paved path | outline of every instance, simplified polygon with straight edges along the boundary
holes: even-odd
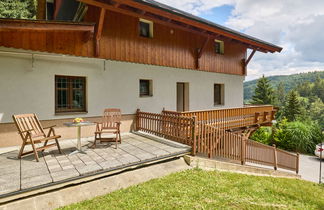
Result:
[[[151,161],[186,152],[190,150],[190,147],[176,143],[171,143],[168,141],[156,141],[150,138],[132,134],[122,135],[122,143],[118,145],[118,149],[115,149],[115,145],[110,146],[104,145],[99,146],[95,149],[88,149],[89,141],[86,139],[82,141],[82,145],[87,154],[82,154],[68,155],[75,150],[76,140],[66,140],[60,142],[63,154],[59,154],[56,148],[53,147],[40,154],[40,162],[36,162],[33,155],[25,156],[21,160],[17,159],[18,149],[0,154],[0,196],[8,193],[26,189],[64,180],[79,177],[83,175],[94,174],[98,172],[109,171],[119,168],[124,168],[136,164],[140,164],[144,162]]]
[[[299,173],[303,179],[314,182],[319,182],[319,172],[320,162],[319,158],[315,157],[316,156],[300,155],[300,171]],[[322,160],[322,181],[324,184],[324,160]]]

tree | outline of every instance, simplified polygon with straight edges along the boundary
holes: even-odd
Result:
[[[277,106],[282,107],[284,105],[285,97],[286,93],[284,83],[282,82],[280,82],[277,87],[276,90],[276,105],[279,105]]]
[[[274,102],[274,91],[270,84],[270,82],[263,74],[262,78],[259,79],[256,86],[254,94],[252,97],[252,99],[251,103],[254,104],[273,104]]]
[[[299,100],[298,99],[298,93],[295,91],[293,90],[288,93],[284,109],[283,114],[283,116],[287,118],[288,121],[296,121],[298,117],[301,113],[302,112],[302,108]]]
[[[0,18],[9,18],[28,19],[34,19],[36,15],[36,0],[1,0],[0,3]]]
[[[314,94],[322,100],[323,103],[324,101],[324,80],[323,80],[319,77],[317,77],[317,79],[315,81],[313,89]]]

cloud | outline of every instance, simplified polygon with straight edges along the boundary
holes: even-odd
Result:
[[[318,70],[324,70],[324,53],[322,53],[324,46],[324,37],[322,33],[324,26],[324,0],[318,0],[307,1],[303,0],[265,0],[260,1],[252,0],[184,0],[180,1],[168,0],[159,0],[159,1],[196,15],[202,15],[203,13],[210,12],[213,8],[225,5],[230,5],[234,8],[226,23],[227,27],[237,30],[283,47],[283,52],[272,54],[257,53],[248,66],[248,75],[247,80],[252,79],[265,75],[287,74]]]

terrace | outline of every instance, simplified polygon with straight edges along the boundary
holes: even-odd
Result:
[[[91,137],[82,139],[82,147],[86,153],[71,154],[77,144],[77,140],[62,140],[60,143],[63,154],[59,154],[57,148],[51,148],[39,153],[40,162],[36,162],[34,155],[30,155],[17,159],[19,147],[11,148],[0,148],[0,203],[37,193],[64,187],[70,185],[92,180],[128,170],[190,154],[195,155],[226,159],[241,164],[249,163],[270,166],[276,170],[279,168],[299,172],[299,156],[270,146],[265,145],[249,140],[249,136],[260,126],[268,126],[272,124],[276,110],[273,106],[255,106],[251,107],[187,112],[176,112],[164,110],[160,113],[150,113],[137,110],[134,131],[130,133],[122,133],[122,141],[116,150],[114,144],[108,143],[98,145],[95,149],[89,148],[95,138]]]

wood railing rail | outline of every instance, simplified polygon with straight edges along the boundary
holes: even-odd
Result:
[[[184,144],[194,147],[195,141],[194,143],[195,129],[195,118],[191,118],[180,116],[175,116],[160,114],[146,112],[142,112],[139,110],[137,110],[136,115],[136,131],[142,131],[158,136],[178,142]]]
[[[219,128],[225,129],[225,130],[242,127],[254,125],[270,124],[274,119],[277,109],[270,105],[265,105],[263,106],[251,106],[245,107],[224,109],[210,110],[195,111],[183,112],[178,112],[163,110],[162,113],[168,115],[180,115],[186,117],[191,117],[195,116],[198,122],[202,122],[213,125]]]

